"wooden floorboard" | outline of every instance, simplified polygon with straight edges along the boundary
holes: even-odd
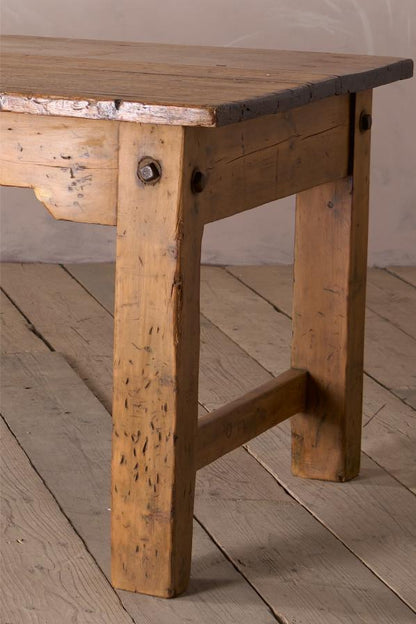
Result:
[[[387,266],[387,271],[395,275],[404,281],[415,287],[416,287],[416,266]]]
[[[281,356],[275,355],[278,344],[273,332],[276,314],[272,306],[280,310],[287,316],[291,316],[292,296],[292,267],[229,267],[227,271],[243,283],[237,284],[220,269],[206,268],[205,273],[208,290],[211,283],[215,286],[211,297],[207,297],[210,318],[252,355],[252,342],[258,340],[259,362],[276,375],[281,371]],[[409,488],[416,492],[416,412],[370,376],[364,376],[363,432],[363,449],[373,459]],[[387,357],[381,357],[379,366],[383,368],[384,376],[388,376],[388,370],[401,366],[401,354],[395,356],[392,348]],[[398,279],[398,290],[386,295],[385,300],[402,297],[405,310],[411,311],[413,299],[406,287],[406,298],[403,297],[402,283]],[[374,270],[369,270],[368,304],[375,307],[381,295],[373,290]],[[407,362],[411,371],[416,369],[416,343],[412,348],[406,348]],[[366,331],[366,351],[377,349],[378,336],[374,339],[374,331]],[[245,303],[244,310],[238,317],[238,326],[229,327],[224,325],[228,318],[235,318],[235,310],[240,308],[242,299]],[[263,322],[250,331],[250,317],[257,317],[260,308]],[[289,343],[291,327],[288,319],[283,329]],[[375,314],[370,311],[367,315],[367,327],[369,330]],[[231,308],[224,315],[222,307],[228,303]],[[388,303],[382,306],[383,314],[387,314]],[[220,302],[220,307],[214,305],[216,301]],[[385,340],[385,351],[389,345]],[[390,291],[394,287],[389,283]],[[382,321],[388,326],[389,321]]]
[[[227,293],[231,287],[231,307],[236,296],[240,304],[243,297],[244,303],[236,316],[237,303],[226,315],[222,314],[224,307],[217,308],[229,324],[228,334],[232,339],[237,331],[244,336],[244,340],[236,341],[254,356],[257,349],[261,352],[258,361],[276,375],[288,367],[291,332],[290,322],[284,316],[275,314],[271,307],[260,300],[258,296],[226,277],[222,269],[203,268],[203,276],[208,270],[222,279],[215,282],[217,289],[210,297],[210,280],[203,281],[202,302],[207,315],[215,322],[215,318],[209,310],[216,307],[216,295],[223,279],[225,293],[221,294],[221,307],[227,304]],[[390,392],[367,375],[365,381],[363,446],[370,456],[409,488],[416,491],[416,465],[414,449],[416,444],[416,414],[411,408],[400,401]],[[287,315],[291,315],[292,277],[292,268],[280,267],[232,267],[233,272],[264,296],[268,294],[269,300]],[[68,270],[109,310],[113,309],[114,264],[102,264],[97,272],[94,265],[81,264],[68,266]],[[384,298],[389,301],[401,298],[406,309],[412,309],[412,294],[400,288],[399,295],[393,291]],[[371,285],[374,279],[370,278],[369,301],[374,307],[380,297]],[[234,328],[233,321],[237,317],[239,322],[238,328]],[[256,329],[252,323],[252,317],[257,318]],[[242,393],[247,387],[242,384]],[[267,352],[271,357],[265,359]],[[384,305],[383,314],[387,313]],[[257,322],[260,326],[257,332]]]
[[[1,417],[0,420],[1,531],[2,541],[1,549],[2,587],[0,602],[1,622],[17,624],[48,624],[81,622],[87,624],[131,624],[132,620],[120,603],[116,594],[63,514]]]
[[[0,349],[1,353],[12,353],[29,351],[47,351],[49,350],[45,343],[34,333],[33,328],[26,320],[4,293],[0,291]]]
[[[416,338],[416,325],[412,316],[412,311],[416,311],[416,289],[384,269],[370,268],[367,275],[367,284],[366,307],[414,338]],[[286,315],[291,316],[292,312],[292,291],[293,269],[291,265],[270,266],[230,266],[225,269],[251,288],[258,294],[283,311]],[[402,269],[409,269],[409,276],[412,272],[413,267],[405,267]],[[367,345],[367,349],[372,347]]]
[[[277,313],[255,293],[243,287],[219,268],[203,267],[201,301],[202,311],[235,341],[264,366],[276,374],[289,366],[289,350],[291,334],[290,320]],[[402,478],[411,489],[416,485],[416,472],[414,450],[416,439],[416,425],[414,411],[368,377],[366,381],[367,397],[367,419],[368,428],[365,432],[378,459],[382,460],[386,455],[386,441],[390,451],[388,464],[395,469],[394,478]],[[208,404],[204,402],[204,381],[200,383],[201,400],[208,409],[213,409],[238,396],[250,384],[263,383],[269,376],[259,376],[252,360],[246,368],[235,364],[236,352],[221,338],[216,345],[214,359],[209,367],[204,359],[204,348],[201,353],[201,365],[202,373],[216,369],[214,361],[220,351],[227,351],[228,359],[215,380],[207,385],[215,388],[215,394],[210,396]],[[76,265],[70,269],[95,297],[112,310],[112,284],[114,267],[110,264],[103,268],[101,277],[94,280],[94,268],[87,265]],[[392,426],[398,408],[407,412],[396,435]],[[213,342],[212,326],[206,323],[203,327],[203,339],[206,345]],[[387,427],[373,415],[384,410],[388,423]],[[383,508],[383,503],[376,501],[371,513],[376,516]],[[406,594],[410,593],[404,577],[397,581]],[[224,385],[223,374],[227,380],[225,393],[221,396],[220,390]],[[401,555],[399,545],[397,551],[390,554],[398,560]],[[288,312],[291,304],[287,300],[282,302]],[[286,293],[291,292],[289,279],[286,283]],[[378,433],[378,446],[374,442],[374,433]],[[263,267],[257,272],[262,275],[268,267]],[[286,447],[290,448],[290,441],[286,438]],[[378,561],[377,566],[383,568],[383,562]],[[396,455],[397,445],[402,452]],[[385,566],[385,572],[389,574],[389,566]],[[291,276],[286,269],[286,278]],[[253,317],[257,321],[253,327]],[[212,280],[208,279],[209,274],[213,276]],[[408,517],[409,509],[404,516]]]
[[[372,377],[416,409],[416,368],[415,364],[416,338],[412,334],[416,333],[413,320],[416,312],[416,291],[410,286],[399,281],[393,297],[391,292],[393,288],[390,280],[386,279],[386,293],[380,296],[380,288],[375,285],[381,282],[382,276],[371,269],[369,273],[366,318],[365,351],[365,371]],[[228,271],[262,297],[287,315],[291,317],[292,297],[292,267],[267,266],[269,267],[229,267]],[[407,311],[407,316],[403,311],[399,316],[396,309],[401,307]],[[394,325],[391,321],[394,313],[397,321]],[[406,322],[403,317],[407,317]]]
[[[403,281],[396,276],[383,269],[373,268],[368,271],[367,284],[367,307],[384,319],[407,334],[412,338],[416,338],[416,288]]]
[[[415,407],[416,371],[414,364],[416,344],[416,331],[413,317],[416,313],[416,290],[379,269],[371,269],[369,273],[367,303],[366,369],[370,375]],[[292,286],[292,268],[283,266],[269,266],[265,267],[229,267],[229,271],[288,316],[291,316]],[[109,310],[113,310],[114,300],[112,285],[114,281],[114,264],[104,263],[97,276],[94,265],[86,264],[67,265],[67,269]],[[274,317],[275,341],[281,336],[279,346],[282,356],[277,365],[280,371],[288,367],[290,339],[284,330],[289,324],[279,317]],[[393,370],[387,365],[393,355],[396,365]],[[256,315],[261,314],[261,308],[257,306]],[[276,356],[273,354],[273,365],[276,365]],[[248,291],[245,296],[250,299]],[[266,356],[262,344],[263,355]]]
[[[289,485],[289,455],[290,441],[288,427],[289,423],[284,423],[247,444],[247,448],[269,469],[284,486],[328,527],[372,569],[412,605],[416,603],[416,577],[413,562],[416,558],[416,532],[413,519],[416,515],[416,498],[405,488],[400,486],[391,475],[368,457],[363,458],[363,468],[360,478],[340,487],[301,479],[292,478]],[[269,304],[219,268],[204,267],[201,294],[201,307],[206,316],[262,365],[277,374],[281,370],[283,354],[277,352],[285,337],[289,340],[290,326],[286,326],[286,334],[275,339],[276,323],[275,317],[280,316],[279,330],[283,331],[283,316],[278,314]],[[373,496],[367,496],[361,487],[363,479],[373,482],[381,479],[382,488],[368,488]],[[368,530],[355,541],[349,528],[360,526],[360,521]],[[366,545],[375,541],[383,544],[382,556]],[[325,503],[320,505],[320,489],[323,485]],[[412,479],[414,475],[414,449],[412,459],[409,455],[409,465],[413,466]],[[330,512],[339,506],[342,512],[334,515]],[[344,504],[340,506],[340,499],[348,492]],[[260,440],[266,440],[259,453]],[[385,503],[391,494],[391,507]],[[397,494],[401,499],[400,505],[394,498]],[[386,538],[383,527],[389,527]],[[409,430],[414,436],[414,430],[414,426]],[[306,494],[306,490],[311,492],[310,498]],[[310,504],[315,499],[316,507]],[[414,414],[412,410],[412,423],[414,423]],[[392,518],[391,508],[395,510]],[[278,446],[281,452],[275,452]],[[393,358],[390,365],[394,367]]]
[[[6,420],[73,525],[108,578],[110,569],[110,487],[111,419],[107,411],[86,387],[59,353],[32,353],[5,357],[2,361],[2,391],[1,410]],[[196,522],[195,531],[192,582],[186,596],[168,601],[122,591],[118,592],[121,602],[137,623],[180,624],[187,621],[219,624],[223,622],[268,624],[275,621],[268,608],[239,573],[233,567],[200,526]]]
[[[25,316],[29,317],[36,330],[52,344],[55,350],[63,352],[66,358],[87,385],[100,399],[111,412],[113,353],[112,355],[113,325],[112,318],[102,306],[96,303],[89,297],[85,297],[85,291],[59,265],[3,264],[1,274],[1,284]]]
[[[260,465],[240,448],[199,473],[196,506],[197,516],[233,561],[262,595],[276,614],[290,622],[319,624],[325,612],[325,622],[379,622],[382,617],[387,622],[411,622],[413,617],[409,609],[300,505],[290,497]],[[3,360],[2,411],[33,462],[99,564],[107,574],[109,567],[109,473],[111,421],[105,409],[85,387],[59,353],[40,354],[10,355]],[[173,601],[159,600],[119,591],[122,603],[136,621],[165,622],[193,621],[204,622],[268,622],[274,620],[263,602],[218,550],[196,523],[191,587],[187,595]]]
[[[339,537],[347,544],[348,550],[325,527],[327,513],[331,524],[338,522],[329,513],[338,493],[327,497],[326,489],[321,496],[329,509],[319,507],[317,512],[308,501],[309,494],[285,493],[261,466],[263,449],[256,460],[241,449],[201,471],[198,481],[197,515],[200,520],[237,567],[252,583],[279,617],[289,617],[289,622],[357,622],[402,621],[396,617],[413,618],[408,609],[398,616],[397,609],[403,609],[403,603],[360,562],[359,544],[354,544],[354,528]],[[8,293],[36,327],[56,349],[63,350],[71,363],[106,404],[111,400],[106,379],[108,360],[111,355],[112,334],[107,331],[112,322],[105,309],[91,298],[72,277],[58,267],[7,267],[6,288],[15,294]],[[239,340],[237,324],[228,338],[204,318],[202,325],[201,402],[211,410],[268,379],[271,375],[235,343]],[[392,517],[401,525],[385,548],[378,550],[366,563],[401,595],[408,601],[409,586],[397,569],[397,559],[403,555],[406,574],[406,553],[401,552],[412,535],[408,525],[408,515],[413,512],[406,499],[401,499],[403,487],[387,475],[400,489],[391,500],[404,508]],[[95,284],[100,284],[101,293],[91,289],[95,297],[112,310],[112,267],[95,269]],[[392,486],[389,480],[374,490],[371,518],[389,502],[386,494]],[[319,550],[319,565],[316,572],[317,586],[312,587],[314,557],[309,550],[299,551],[301,535],[313,535],[311,548],[315,556]],[[377,518],[373,534],[368,536],[372,551],[379,540],[385,540],[381,528],[386,517]],[[240,474],[245,490],[237,499],[233,497],[234,479],[229,482],[227,474]],[[387,409],[382,405],[379,414],[371,413],[366,420],[369,429]],[[391,562],[393,582],[386,576],[381,558]],[[406,466],[401,463],[395,470],[405,481],[408,473]],[[261,497],[251,494],[260,481],[265,488]],[[345,584],[347,598],[339,596],[336,588]],[[255,301],[260,297],[246,288],[246,297]],[[363,504],[363,493],[356,492],[356,504]],[[383,388],[389,397],[407,409],[402,402]],[[268,322],[268,315],[260,317],[259,328]],[[325,515],[318,523],[310,514]],[[323,620],[319,605],[324,608],[327,619]],[[279,447],[278,441],[271,441],[271,449]],[[271,464],[266,469],[273,474],[276,467]],[[349,552],[350,541],[358,557]],[[370,473],[380,469],[372,462]],[[281,344],[288,344],[287,338],[283,335]],[[216,499],[222,514],[216,513]],[[94,372],[88,368],[92,360],[94,364]],[[289,467],[288,459],[279,459]],[[276,458],[284,454],[273,451]],[[283,432],[282,445],[287,444]],[[238,535],[234,535],[234,527],[238,527]],[[284,324],[277,328],[284,333]],[[288,501],[280,498],[282,491]],[[250,550],[251,541],[257,546]],[[38,311],[46,306],[47,312]],[[310,505],[309,513],[303,508]]]

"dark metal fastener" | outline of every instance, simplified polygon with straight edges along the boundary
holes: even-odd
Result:
[[[205,187],[206,183],[206,176],[199,170],[194,170],[192,174],[191,183],[191,189],[193,193],[199,193],[203,191]]]
[[[137,174],[140,180],[145,184],[154,184],[159,181],[161,177],[162,171],[160,163],[154,159],[150,157],[144,157],[139,161],[137,170]]]
[[[359,125],[360,131],[363,132],[370,130],[372,126],[372,115],[363,111],[360,116]]]

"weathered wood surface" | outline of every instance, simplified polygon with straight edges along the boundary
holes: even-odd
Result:
[[[372,91],[365,91],[352,98],[352,128],[351,171],[349,177],[312,188],[297,195],[296,207],[294,282],[291,361],[293,367],[308,370],[309,378],[305,410],[292,418],[292,470],[297,476],[338,481],[350,480],[359,474],[361,442],[365,307],[367,255],[371,132],[362,132],[360,125],[361,114],[372,115]]]
[[[48,624],[80,622],[87,624],[122,624],[133,623],[132,619],[120,604],[118,597],[65,517],[2,419],[0,417],[1,511],[1,524],[2,546],[1,550],[2,586],[0,602],[2,622],[18,622],[22,624]],[[21,387],[19,392],[24,393],[25,389]]]
[[[278,371],[288,367],[290,336],[290,324],[288,319],[283,319],[287,324],[279,323],[281,333],[288,346],[285,357],[280,358],[279,337],[270,324],[270,320],[280,316],[263,300],[220,269],[204,268],[203,273],[201,305],[204,313],[250,353],[250,344],[257,346],[256,359],[261,359],[261,346],[265,352],[272,370],[277,368],[276,362],[285,361]],[[257,363],[243,352],[237,345],[226,338],[208,322],[204,321],[202,325],[200,400],[208,409],[216,409],[228,401],[239,397],[244,391],[267,381],[271,376]],[[408,527],[414,511],[410,510],[408,498],[399,506],[394,508],[395,528],[396,533],[388,542],[389,553],[384,552],[384,558],[380,561],[377,555],[366,552],[366,564],[383,579],[387,578],[398,593],[408,596],[411,579],[407,576],[403,577],[400,569],[410,569],[412,554],[403,546],[409,538]],[[343,524],[352,526],[356,517],[356,526],[360,524],[359,517],[365,516],[364,526],[368,526],[367,516],[373,519],[369,540],[384,540],[384,523],[390,527],[392,523],[391,509],[385,507],[385,493],[379,494],[379,489],[374,486],[370,495],[354,496],[354,505],[344,510],[344,516],[348,513],[348,519],[338,516],[336,526],[330,527],[349,546],[348,530],[344,536]],[[46,280],[41,278],[44,266],[32,267],[31,274],[27,265],[20,270],[18,283],[22,302],[28,297],[34,297],[29,286],[33,281],[37,284],[36,292],[39,304],[31,307],[34,312],[38,309],[48,288]],[[72,289],[68,284],[69,276],[61,272],[61,286],[56,297],[69,305]],[[49,322],[45,327],[45,332],[53,324],[55,316],[52,301],[49,307]],[[373,462],[370,471],[376,477],[385,473]],[[71,348],[65,339],[61,340],[58,348],[64,351]],[[401,487],[391,476],[387,490]],[[93,349],[97,334],[91,331],[89,347]],[[80,349],[78,366],[83,368],[85,355]],[[91,299],[89,315],[92,315],[98,304]],[[360,555],[360,542],[354,541],[354,553]],[[325,504],[329,506],[333,504],[329,488]],[[111,335],[107,335],[107,349],[111,352]],[[359,533],[360,539],[365,542],[361,549],[365,549],[366,534]],[[295,485],[300,486],[305,480],[295,479]],[[208,276],[220,273],[212,280],[207,283]],[[352,488],[360,481],[352,481],[347,487]],[[281,460],[277,457],[288,468],[288,457]],[[319,518],[326,525],[325,512]],[[246,573],[245,567],[237,562],[239,569]],[[254,328],[252,318],[258,319]],[[288,446],[287,431],[284,443]],[[281,431],[279,426],[271,431]],[[39,279],[33,279],[37,271]],[[73,315],[71,323],[76,323]],[[276,360],[273,364],[272,352]],[[247,446],[252,448],[254,441]]]
[[[367,327],[366,332],[368,341],[373,347],[367,351],[365,358],[365,368],[371,376],[378,380],[409,405],[416,409],[416,339],[405,333],[390,323],[386,322],[380,315],[371,310],[367,310]],[[396,364],[393,370],[389,364],[393,357]],[[409,317],[413,314],[409,310]]]
[[[385,596],[374,583],[376,575],[371,579],[350,558],[340,542],[323,527],[314,523],[308,507],[299,509],[282,489],[276,489],[276,484],[259,464],[252,464],[241,448],[203,470],[197,481],[195,510],[201,521],[214,535],[218,535],[222,545],[235,563],[243,567],[244,572],[267,602],[275,607],[275,612],[282,620],[302,624],[338,622],[347,623],[379,621],[394,622],[394,617],[403,617],[411,622],[415,616],[409,607],[408,614],[393,616],[391,603],[384,611]],[[414,577],[413,569],[407,567],[400,572],[411,596],[413,592],[411,585],[412,579],[405,579],[408,572]],[[412,509],[407,508],[408,529],[412,530]],[[275,460],[281,448],[269,446]],[[357,541],[364,537],[355,524],[355,534]],[[285,454],[286,466],[290,472],[290,452]],[[296,577],[296,588],[292,588],[289,582],[292,576]],[[388,497],[391,484],[384,489]],[[286,438],[287,449],[290,449],[290,439]],[[375,539],[370,548],[378,548]],[[343,487],[338,484],[328,483],[332,487]],[[321,496],[326,500],[327,494],[325,490]],[[332,501],[327,501],[328,506],[333,506]],[[386,557],[386,552],[376,554]],[[407,541],[412,542],[409,534]]]
[[[372,311],[367,311],[366,326],[365,367],[370,375],[364,375],[363,434],[363,447],[366,453],[409,488],[416,491],[416,412],[384,387],[391,385],[390,376],[395,379],[397,367],[402,373],[409,382],[414,370],[414,348],[412,339],[405,340],[400,325],[401,314],[413,307],[412,287],[395,278],[396,285],[390,281],[390,277],[386,272],[385,297],[380,292],[383,288],[382,272],[377,269],[369,269],[367,304]],[[215,322],[215,302],[218,296],[224,306],[232,299],[240,301],[238,309],[241,335],[239,344],[254,354],[254,338],[257,342],[256,350],[264,355],[260,361],[274,374],[278,374],[286,364],[273,355],[278,339],[276,335],[271,342],[268,327],[273,328],[276,323],[274,311],[250,293],[253,289],[273,306],[287,316],[291,316],[293,267],[271,266],[267,267],[228,267],[228,271],[251,289],[247,291],[217,269],[203,269],[209,284],[215,284],[215,289],[210,289],[211,299],[206,301],[205,305],[210,305],[210,318]],[[251,334],[248,325],[242,325],[244,319],[255,318],[260,314],[263,329],[256,328]],[[391,301],[396,301],[401,311],[397,322],[392,323],[387,320],[388,314],[392,314]],[[376,382],[374,369],[369,366],[369,361],[377,361],[377,353],[379,357],[377,376],[383,385]],[[290,323],[282,321],[278,328],[285,334],[290,336]],[[227,307],[229,318],[235,318],[234,305]],[[376,317],[379,331],[375,332],[371,326]],[[231,328],[226,329],[224,316],[221,327],[231,335]],[[376,291],[374,286],[375,280],[379,284]],[[406,285],[406,294],[402,291]],[[244,299],[245,306],[240,305]]]
[[[345,544],[397,594],[412,610],[416,613],[416,596],[415,592],[416,576],[414,563],[416,556],[416,533],[414,520],[416,513],[415,495],[399,484],[389,473],[381,469],[366,455],[362,454],[360,478],[342,485],[318,482],[311,486],[309,480],[299,479],[293,476],[288,468],[290,456],[287,451],[289,444],[289,432],[283,423],[280,430],[272,429],[267,440],[262,435],[248,444],[250,453],[301,503]]]
[[[373,268],[368,271],[367,284],[367,308],[396,327],[416,340],[416,282],[414,286],[399,279],[385,270],[377,268]]]
[[[103,263],[79,263],[75,264],[69,263],[64,265],[65,270],[84,288],[112,315],[114,314],[115,292],[115,262],[105,262]],[[287,267],[290,271],[289,276],[293,273],[291,267]],[[285,276],[285,281],[290,278]],[[59,271],[57,275],[62,275]],[[13,265],[7,265],[12,267]]]
[[[113,361],[112,347],[113,337],[113,321],[106,311],[98,304],[94,304],[86,297],[82,288],[58,265],[3,264],[0,278],[1,284],[9,294],[13,292],[16,296],[15,301],[24,314],[28,316],[39,332],[58,351],[63,352],[70,365],[75,367],[82,380],[104,404],[111,413],[112,399],[112,383]]]
[[[279,376],[209,414],[199,418],[196,445],[196,462],[197,468],[202,468],[227,453],[298,412],[304,409],[305,405],[307,380],[307,373],[296,369],[290,369]]]
[[[248,578],[263,598],[258,596],[217,549],[196,522],[193,575],[188,593],[173,601],[160,601],[128,592],[118,592],[123,604],[134,620],[179,624],[186,620],[202,622],[248,622],[296,621],[302,624],[338,624],[340,620],[353,624],[361,619],[369,624],[411,622],[413,617],[409,609],[306,511],[288,496],[264,470],[244,451],[240,450],[199,472],[198,515],[241,573]],[[24,448],[97,561],[108,574],[109,552],[108,544],[109,522],[108,497],[111,421],[104,409],[85,387],[59,354],[26,354],[7,358],[4,363],[3,411]],[[45,449],[59,448],[52,461]],[[250,359],[243,353],[239,360]]]
[[[238,343],[275,376],[290,367],[291,323],[287,317],[291,314],[292,288],[292,267],[228,267],[240,280],[248,282],[249,290],[218,268],[202,267],[202,303],[205,314],[227,334],[232,337],[238,332]],[[77,370],[110,410],[109,377],[110,373],[107,365],[105,374],[99,372],[104,361],[108,361],[108,348],[103,345],[112,334],[110,321],[98,306],[85,307],[85,302],[74,281],[63,276],[59,268],[51,266],[9,265],[5,267],[10,277],[7,282],[14,290],[18,288],[19,298],[28,313],[33,312],[33,307],[25,306],[26,297],[37,300],[36,311],[37,322],[59,350],[64,352],[71,362],[77,362]],[[363,433],[364,450],[376,461],[409,488],[416,489],[416,466],[414,449],[416,442],[416,423],[415,412],[373,379],[365,374],[364,378]],[[114,306],[114,263],[67,265],[67,269],[111,312]],[[248,386],[244,379],[250,377],[250,367],[241,361],[242,378],[236,398],[268,379],[251,372],[251,382]],[[210,389],[214,395],[228,377],[228,362],[215,373],[215,348],[212,357]],[[68,315],[68,324],[59,328],[48,323],[48,307],[56,311],[57,316]],[[206,324],[202,325],[202,336],[205,358],[209,352],[209,344],[204,336]],[[273,307],[250,290],[255,290],[285,314],[276,314]],[[385,359],[385,376],[392,367],[390,359]],[[211,410],[223,404],[214,401],[206,405]],[[82,338],[88,331],[90,346]],[[93,363],[95,373],[89,376],[89,368]],[[42,293],[45,303],[41,305],[38,293]],[[366,351],[373,346],[367,341]],[[74,301],[72,306],[64,301]],[[54,289],[58,297],[50,293]],[[239,325],[234,329],[237,317]],[[253,318],[258,320],[253,327]],[[405,355],[401,353],[399,363]],[[220,300],[221,308],[216,304]]]
[[[0,353],[14,353],[28,351],[48,351],[46,344],[34,333],[33,328],[20,313],[18,309],[13,304],[3,292],[0,292]]]
[[[403,280],[411,285],[416,287],[416,267],[406,266],[389,266],[386,270]]]
[[[205,223],[297,193],[313,186],[344,177],[348,174],[350,122],[350,96],[333,97],[282,113],[215,129],[199,128],[190,130],[198,147],[196,164],[206,177],[206,185],[202,193],[196,196],[196,204]]]
[[[380,577],[384,580],[404,599],[410,603],[414,603],[415,597],[413,587],[416,582],[413,560],[415,555],[414,523],[413,518],[416,513],[416,502],[414,496],[376,463],[363,454],[363,471],[359,478],[343,485],[323,484],[317,481],[314,489],[311,481],[295,478],[290,478],[290,492],[302,502],[304,491],[310,492],[308,502],[316,491],[317,503],[313,513]],[[278,340],[275,336],[273,322],[276,312],[269,304],[269,322],[267,321],[266,302],[255,296],[252,291],[235,282],[220,269],[205,267],[201,287],[201,310],[217,327],[228,335],[242,348],[264,366],[266,359],[273,372],[279,367]],[[289,430],[286,422],[245,445],[252,452],[259,447],[260,441],[266,440],[269,450],[266,460],[256,451],[256,456],[267,469],[269,465],[268,458],[273,456],[273,473],[279,482],[288,488],[289,460]],[[414,442],[408,445],[409,452],[413,446],[413,454],[407,457],[410,472],[406,478],[415,485]],[[374,545],[378,542],[383,543],[383,556],[379,556],[376,549],[367,548],[367,540]],[[413,421],[408,428],[404,420],[404,437],[409,434],[415,437],[414,411]],[[234,391],[236,395],[241,384],[241,372],[237,370],[234,375],[240,377]],[[380,446],[379,453],[386,453],[392,442]],[[226,397],[232,392],[232,382],[227,379]],[[327,509],[335,509],[337,505],[342,507],[342,512],[326,513]],[[392,488],[392,506],[385,504]],[[224,399],[223,394],[211,408],[221,405]],[[249,374],[254,375],[258,364],[252,361],[252,370]],[[257,324],[246,325],[248,319],[257,318]],[[266,352],[265,362],[261,357],[261,346]],[[286,449],[284,459],[277,447]],[[386,538],[384,526],[388,527],[390,538]],[[287,318],[287,335],[290,335],[290,324]],[[265,380],[271,377],[262,368]],[[256,343],[255,356],[250,345]],[[274,351],[276,363],[273,367],[272,356]],[[396,439],[397,449],[402,447]],[[352,541],[353,526],[356,532]],[[335,492],[334,501],[331,492]],[[344,504],[339,503],[344,497]]]
[[[366,307],[375,314],[387,321],[383,327],[383,333],[388,331],[388,322],[415,339],[416,333],[413,310],[416,314],[416,277],[414,287],[410,284],[412,271],[403,271],[403,274],[409,277],[407,282],[393,275],[390,269],[369,268],[367,272],[367,282]],[[270,265],[266,266],[227,266],[227,271],[252,288],[273,305],[286,315],[291,317],[292,311],[293,269],[292,265]],[[367,352],[372,349],[371,341],[367,340],[366,347]],[[400,359],[408,360],[406,353],[400,353]],[[397,342],[399,333],[396,333],[393,342]],[[403,269],[413,269],[413,267],[403,267]],[[379,341],[383,338],[380,334]]]
[[[112,579],[116,587],[170,598],[185,590],[190,575],[192,535],[192,521],[195,475],[195,444],[198,410],[199,331],[199,274],[202,228],[197,211],[193,210],[193,195],[188,180],[193,167],[192,151],[183,128],[166,126],[142,126],[122,123],[120,135],[116,278],[115,295],[112,486]],[[142,185],[137,178],[137,161],[149,154],[162,165],[161,180],[155,185]]]
[[[82,119],[35,117],[13,113],[1,113],[0,118],[0,135],[1,141],[0,164],[0,184],[8,186],[32,187],[36,196],[55,218],[88,223],[115,224],[116,218],[118,159],[118,123],[99,121],[93,121]]]
[[[205,182],[204,192],[193,194],[192,202],[201,219],[205,223],[231,215],[326,182],[346,176],[348,172],[350,96],[333,97],[282,113],[220,128],[183,128],[183,141],[191,150],[183,174],[183,189],[190,188],[193,170],[202,171]],[[118,166],[119,138],[125,135],[130,124],[92,120],[3,113],[0,117],[0,133],[3,145],[0,161],[0,183],[13,186],[30,187],[55,218],[81,222],[117,224],[118,188],[123,194],[123,186],[118,184]],[[149,126],[135,124],[135,131],[146,135]],[[129,154],[132,166],[137,167],[137,154]],[[243,188],[244,192],[236,195],[235,188]]]
[[[10,111],[155,123],[210,126],[223,125],[288,109],[325,97],[368,89],[412,76],[413,64],[410,59],[308,52],[205,47],[14,36],[5,36],[2,41],[2,79],[0,88],[2,109]]]
[[[3,358],[2,393],[2,410],[10,426],[43,479],[104,573],[110,579],[110,491],[111,419],[104,408],[74,373],[61,355],[56,353],[42,354],[35,353]],[[249,624],[253,622],[272,624],[275,620],[262,600],[227,559],[198,523],[194,521],[194,542],[192,576],[187,594],[172,601],[158,600],[139,594],[121,591],[117,592],[123,606],[138,624],[181,624],[185,621],[218,624],[226,622]],[[112,620],[107,624],[118,624],[118,620]]]

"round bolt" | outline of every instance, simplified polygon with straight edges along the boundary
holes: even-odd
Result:
[[[363,111],[360,116],[359,125],[360,131],[363,132],[370,130],[372,126],[372,118],[371,114],[366,113]]]
[[[148,157],[144,157],[139,161],[137,170],[137,174],[140,180],[145,184],[154,184],[159,181],[162,172],[160,164],[155,159]]]
[[[206,176],[202,172],[198,170],[194,170],[192,174],[191,183],[191,189],[193,193],[199,193],[203,191],[205,187],[206,183]]]

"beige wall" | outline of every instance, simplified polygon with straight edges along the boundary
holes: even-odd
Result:
[[[416,0],[258,0],[251,2],[244,0],[116,0],[2,0],[2,33],[200,44],[235,46],[316,50],[416,57]],[[373,143],[370,242],[370,263],[382,266],[386,264],[416,264],[416,79],[376,89],[374,105],[375,129]],[[2,189],[2,259],[54,261],[110,260],[114,253],[114,228],[55,222],[28,190]],[[206,228],[203,250],[204,260],[215,263],[246,263],[291,262],[293,235],[293,197],[210,225]]]

